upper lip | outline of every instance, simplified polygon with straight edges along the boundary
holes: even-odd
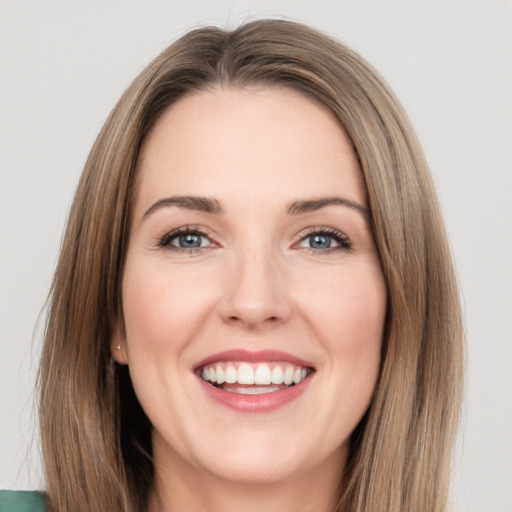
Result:
[[[287,362],[300,366],[308,368],[314,368],[312,363],[291,354],[277,350],[264,350],[252,351],[244,349],[232,349],[211,355],[202,360],[195,365],[194,370],[196,370],[212,363],[223,361],[259,362],[270,362],[274,361]]]

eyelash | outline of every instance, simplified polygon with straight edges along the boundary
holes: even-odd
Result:
[[[339,251],[344,251],[349,252],[352,248],[352,242],[346,234],[332,227],[313,227],[315,228],[310,228],[301,234],[300,243],[315,235],[322,235],[334,239],[340,246],[321,249],[311,248],[305,248],[309,254],[324,254]]]
[[[315,235],[322,235],[334,239],[340,246],[321,249],[309,247],[304,247],[307,253],[312,254],[324,254],[339,251],[344,251],[349,252],[352,248],[352,243],[348,236],[342,232],[332,227],[315,227],[308,229],[300,235],[300,243]],[[178,251],[183,251],[189,253],[194,253],[201,252],[206,247],[180,247],[171,245],[172,241],[180,236],[193,235],[209,238],[210,232],[198,226],[184,226],[167,233],[158,239],[157,244],[158,248],[168,248]],[[217,245],[210,240],[211,245],[207,247],[214,247]]]
[[[159,238],[157,244],[159,248],[169,248],[173,250],[182,251],[189,253],[194,253],[201,252],[205,247],[190,247],[192,248],[174,246],[170,243],[177,237],[189,235],[197,235],[203,237],[209,238],[210,232],[198,226],[183,226],[165,234],[164,236]],[[211,245],[215,246],[214,241]]]

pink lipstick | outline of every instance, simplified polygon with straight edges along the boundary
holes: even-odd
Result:
[[[300,397],[306,390],[312,379],[312,375],[315,370],[311,363],[288,353],[272,350],[250,351],[239,349],[215,354],[204,359],[195,366],[194,370],[202,388],[211,399],[223,405],[240,412],[270,412]]]

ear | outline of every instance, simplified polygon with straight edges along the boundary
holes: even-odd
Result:
[[[112,336],[111,340],[110,345],[111,354],[115,361],[120,364],[124,365],[128,364],[128,355],[126,337],[124,330],[117,322],[112,331]]]

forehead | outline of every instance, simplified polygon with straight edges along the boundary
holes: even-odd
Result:
[[[146,203],[163,194],[193,194],[224,199],[244,198],[248,201],[268,200],[283,201],[298,198],[342,194],[349,199],[366,204],[366,193],[364,183],[350,139],[333,115],[316,102],[293,90],[273,88],[243,89],[218,89],[187,95],[169,108],[158,120],[144,142],[138,164],[137,201]]]

